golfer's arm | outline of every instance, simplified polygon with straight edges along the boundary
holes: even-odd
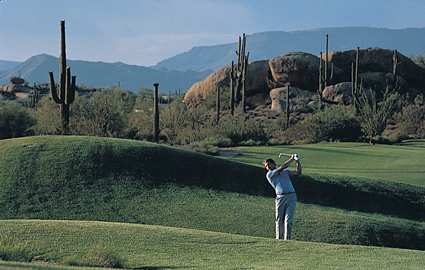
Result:
[[[302,171],[302,168],[300,160],[297,160],[296,163],[296,169],[295,173],[292,174],[296,176],[297,176],[301,175]]]
[[[279,173],[283,171],[284,169],[288,168],[290,164],[293,160],[291,157],[290,159],[289,159],[283,163],[280,167],[278,167],[276,171]]]

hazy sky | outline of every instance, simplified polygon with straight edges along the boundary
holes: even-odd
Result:
[[[66,19],[67,29],[68,57],[72,59],[99,60],[110,62],[120,61],[140,65],[151,65],[163,59],[188,50],[194,46],[219,44],[235,41],[238,35],[243,32],[250,33],[274,30],[282,30],[286,31],[324,27],[343,26],[366,26],[396,28],[417,27],[425,27],[425,0],[270,0],[111,0],[1,0],[0,5],[0,59],[21,61],[33,55],[43,53],[57,55],[59,50],[59,20]]]

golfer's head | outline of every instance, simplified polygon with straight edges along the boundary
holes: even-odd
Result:
[[[272,159],[267,159],[263,161],[264,168],[268,171],[270,170],[274,170],[276,168],[276,164],[274,160]]]

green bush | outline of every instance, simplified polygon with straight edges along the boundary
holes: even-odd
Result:
[[[209,137],[203,140],[202,142],[209,145],[220,147],[228,147],[232,146],[232,140],[229,138],[224,137],[220,136],[211,136],[213,137]]]
[[[124,137],[126,133],[128,124],[127,125],[128,115],[132,110],[134,101],[132,95],[126,92],[114,89],[105,91],[95,92],[91,97],[81,97],[77,98],[71,108],[70,132],[79,135],[89,135],[105,137]]]
[[[14,102],[10,101],[5,101],[0,102],[0,139],[19,137],[30,135],[33,133],[31,129],[35,122],[33,117],[30,112],[20,105]]]
[[[60,116],[59,106],[55,102],[51,100],[51,98],[46,96],[42,98],[38,104],[37,109],[35,115],[36,120],[36,124],[34,128],[36,134],[41,135],[56,135],[61,134],[62,130],[62,124]],[[72,105],[71,108],[72,111]],[[73,118],[70,119],[73,120]]]
[[[207,143],[205,142],[196,142],[185,146],[184,148],[189,150],[194,151],[199,153],[203,153],[209,155],[215,156],[219,155],[219,151],[218,147],[215,146]]]
[[[8,239],[0,238],[0,260],[8,261],[25,262],[29,262],[32,260],[33,256],[32,252],[30,252],[26,244],[24,243],[15,243],[15,242]]]
[[[122,258],[121,258],[116,254],[112,251],[100,246],[96,246],[96,247],[85,254],[81,256],[74,256],[65,258],[64,263],[68,265],[75,266],[97,267],[112,268],[123,268],[124,263]]]
[[[251,118],[246,119],[245,115],[237,115],[233,116],[229,115],[225,115],[220,122],[217,128],[214,129],[218,135],[231,140],[234,145],[240,144],[243,141],[248,141],[250,140],[262,142],[267,142],[269,138],[264,126],[262,123]]]
[[[298,143],[314,143],[322,141],[356,141],[361,135],[361,127],[353,112],[350,108],[342,106],[332,106],[316,113],[308,117],[302,121],[284,131],[277,131],[272,135],[275,139],[283,144]]]
[[[401,111],[395,115],[395,122],[399,124],[400,134],[407,136],[412,135],[418,138],[423,138],[421,133],[421,128],[425,120],[425,108],[423,105],[415,104],[410,104],[403,107]]]

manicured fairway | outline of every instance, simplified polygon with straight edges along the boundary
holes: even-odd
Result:
[[[346,246],[316,243],[311,243],[291,241],[287,242],[270,239],[167,227],[143,225],[96,222],[64,221],[45,221],[9,220],[0,222],[0,238],[9,241],[25,242],[28,250],[50,262],[60,263],[70,256],[80,256],[99,246],[112,250],[125,261],[125,266],[131,268],[150,269],[146,267],[157,269],[298,269],[420,269],[425,265],[425,252],[419,251],[357,246]]]
[[[271,188],[265,180],[263,171],[257,167],[145,142],[92,137],[60,136],[44,136],[0,141],[0,219],[31,219],[96,220],[170,226],[272,238],[274,234],[274,202]],[[425,250],[425,218],[420,214],[425,208],[425,192],[423,188],[403,184],[358,181],[352,178],[336,177],[312,177],[302,176],[295,182],[300,201],[297,208],[294,235],[294,240],[325,242],[329,243],[370,245]]]
[[[372,146],[368,144],[358,143],[325,143],[306,145],[274,146],[254,147],[235,147],[230,150],[242,153],[242,155],[233,157],[231,159],[258,166],[261,166],[261,162],[266,158],[271,158],[278,159],[279,152],[292,153],[297,153],[301,155],[304,167],[304,173],[309,174],[334,175],[340,175],[356,177],[363,177],[373,180],[385,180],[399,182],[421,186],[425,186],[425,141],[412,141],[394,145],[376,145]]]

